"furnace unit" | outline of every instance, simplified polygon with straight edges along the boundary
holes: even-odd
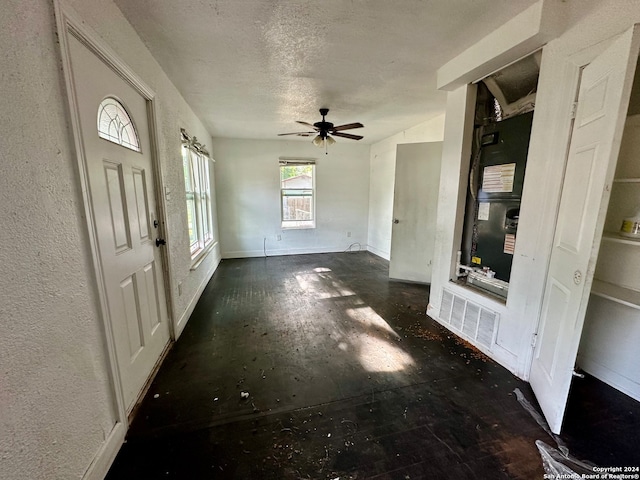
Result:
[[[478,179],[471,182],[471,187],[475,189],[475,210],[471,248],[471,266],[475,271],[470,271],[466,282],[505,297],[507,292],[516,240],[520,208],[533,113],[529,112],[518,116],[484,126],[480,138],[478,161],[473,174]]]

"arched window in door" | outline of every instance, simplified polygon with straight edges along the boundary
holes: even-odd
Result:
[[[140,144],[138,136],[131,118],[122,104],[116,99],[112,97],[108,97],[100,103],[98,110],[97,123],[98,134],[102,138],[135,151],[140,152]]]

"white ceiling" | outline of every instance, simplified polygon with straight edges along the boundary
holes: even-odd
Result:
[[[436,116],[444,111],[446,94],[435,89],[436,69],[537,0],[182,0],[114,0],[173,82],[214,137],[277,139],[277,133],[302,131],[295,119],[313,123],[320,120],[319,107],[331,108],[326,120],[337,124],[362,122],[366,128],[346,132],[364,135],[363,143],[372,143]]]

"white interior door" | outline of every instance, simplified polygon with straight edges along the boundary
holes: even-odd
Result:
[[[155,192],[148,118],[147,101],[125,81],[75,38],[69,35],[69,47],[73,79],[89,183],[90,199],[109,314],[108,322],[112,328],[125,405],[129,413],[169,340],[169,331],[160,251],[155,244],[157,228]],[[131,118],[139,139],[139,152],[99,137],[97,128],[100,103],[108,96],[118,100]],[[114,119],[114,129],[118,127]]]
[[[431,284],[431,278],[435,241],[435,233],[441,162],[442,142],[403,144],[397,146],[392,232],[389,274],[391,278]]]
[[[568,157],[553,246],[542,306],[537,345],[533,357],[530,375],[530,382],[545,416],[553,432],[560,432],[581,334],[612,182],[638,55],[638,36],[634,28],[624,34],[583,70],[576,114]]]

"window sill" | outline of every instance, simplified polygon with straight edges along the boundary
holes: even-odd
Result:
[[[305,225],[295,226],[297,225],[285,226],[281,225],[281,230],[298,230],[311,229],[315,229],[317,225],[313,224],[315,225]]]
[[[218,243],[217,241],[212,241],[203,249],[196,254],[192,259],[192,264],[189,271],[195,271],[206,258]]]

